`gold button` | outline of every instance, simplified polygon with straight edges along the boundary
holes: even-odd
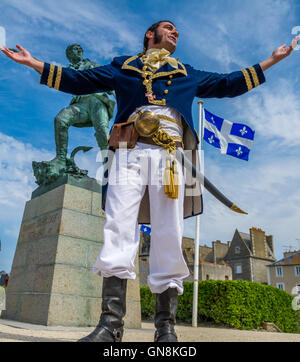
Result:
[[[147,70],[147,66],[143,66],[142,70],[143,68],[143,71],[146,71]]]
[[[172,79],[173,77],[172,73],[170,76],[169,74],[169,78]]]
[[[146,73],[142,73],[142,77],[145,78],[147,77],[147,74]]]
[[[146,79],[143,81],[143,85],[147,85],[149,82],[150,81]]]
[[[167,88],[165,91],[164,89],[164,93],[167,94],[168,92]]]
[[[169,80],[167,83],[167,85],[171,85],[172,82]]]

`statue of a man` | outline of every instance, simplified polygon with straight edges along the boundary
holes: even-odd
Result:
[[[107,93],[103,92],[104,93],[96,93],[87,95],[73,96],[69,106],[60,111],[55,118],[55,130],[56,158],[49,162],[57,163],[58,168],[64,168],[66,165],[66,161],[68,145],[68,130],[70,126],[81,127],[94,127],[97,143],[100,149],[104,149],[108,148],[109,120],[113,117],[113,113],[115,102],[108,97]],[[78,44],[72,44],[67,47],[66,52],[66,56],[70,62],[68,67],[77,70],[84,70],[100,66],[100,65],[87,59],[83,59],[83,48]],[[111,95],[115,95],[114,92],[107,92]]]

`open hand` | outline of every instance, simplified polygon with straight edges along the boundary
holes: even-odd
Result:
[[[19,45],[16,45],[16,47],[20,50],[19,52],[15,52],[7,48],[6,46],[0,47],[0,50],[8,57],[18,63],[20,63],[26,65],[30,65],[32,61],[33,58],[29,52],[25,49]]]
[[[298,36],[295,36],[293,40],[291,45],[287,46],[284,44],[276,49],[272,54],[273,59],[277,62],[290,55],[292,51],[295,47],[297,44],[299,40]]]

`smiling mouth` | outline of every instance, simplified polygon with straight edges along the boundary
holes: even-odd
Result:
[[[177,38],[174,36],[169,36],[169,37],[172,41],[176,43],[177,42]]]

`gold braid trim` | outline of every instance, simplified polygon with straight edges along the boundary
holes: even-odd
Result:
[[[143,73],[143,71],[137,68],[127,64],[133,61],[137,58],[138,58],[138,55],[135,56],[131,57],[126,60],[123,64],[121,69],[128,69],[136,71],[140,73]]]
[[[160,72],[156,73],[156,69],[150,65],[147,64],[147,67],[150,68],[151,72],[146,70],[144,70],[141,72],[144,79],[143,83],[146,88],[148,101],[150,104],[161,105],[166,105],[166,99],[159,100],[155,100],[153,96],[152,84],[153,79],[160,77],[168,76],[174,74],[178,73],[182,73],[186,76],[187,76],[187,72],[185,66],[181,63],[178,60],[177,63],[183,68],[181,69],[177,69],[167,72]],[[122,68],[127,69],[132,69],[132,67],[128,65],[129,64],[126,60],[124,64],[123,64]],[[146,57],[144,54],[141,58],[142,63],[145,65]],[[147,76],[149,76],[148,80]]]
[[[125,61],[122,66],[122,69],[126,69],[133,70],[139,73],[141,73],[144,78],[148,77],[149,75],[149,79],[145,79],[144,84],[146,88],[148,96],[148,101],[150,104],[161,105],[166,105],[166,99],[159,100],[155,100],[154,97],[150,97],[153,93],[152,88],[152,80],[155,78],[171,75],[178,73],[181,73],[187,76],[187,72],[185,67],[182,63],[177,60],[178,64],[180,65],[182,69],[178,68],[169,72],[162,72],[154,73],[157,71],[150,67],[151,71],[143,70],[141,70],[129,64],[135,60],[139,57],[141,57],[141,61],[145,64],[145,52],[143,52],[135,56],[131,57],[126,60]],[[145,81],[147,81],[147,85],[146,83]]]
[[[253,88],[250,77],[246,69],[242,69],[242,72],[244,76],[248,90],[249,91]]]
[[[175,119],[165,115],[156,114],[159,118],[176,124],[180,127],[183,128],[182,123],[179,121]],[[137,113],[136,115],[129,117],[127,121],[128,122],[134,121],[138,116]],[[180,136],[179,138],[181,139]]]
[[[178,64],[183,68],[181,69],[179,68],[169,72],[163,72],[155,73],[153,76],[153,78],[161,77],[166,76],[168,76],[172,74],[181,73],[185,75],[186,76],[187,76],[187,72],[185,67],[182,63],[177,60]]]
[[[166,99],[159,100],[155,100],[153,96],[152,98],[151,96],[153,93],[152,87],[152,83],[153,75],[150,73],[151,74],[149,78],[147,79],[146,80],[146,76],[149,75],[149,72],[145,73],[143,73],[143,75],[145,79],[143,83],[145,85],[147,94],[148,94],[147,99],[148,97],[148,102],[152,104],[159,105],[166,105]]]
[[[259,81],[257,74],[254,67],[250,66],[252,67],[247,68],[250,70],[252,77],[255,87],[256,87],[260,84]]]
[[[157,105],[161,105],[165,106],[166,104],[166,100],[164,99],[160,100],[148,99],[149,103],[152,104]]]
[[[175,137],[169,136],[168,133],[160,129],[158,129],[154,134],[152,137],[152,140],[158,145],[165,148],[168,152],[171,152],[176,150],[176,148]]]
[[[182,142],[182,137],[178,136],[172,136],[172,138],[174,141],[178,141]]]
[[[48,77],[47,82],[48,87],[52,88],[53,78],[55,66],[52,64],[51,63]]]
[[[128,69],[133,70],[139,73],[143,73],[146,71],[141,70],[136,67],[130,65],[128,64],[140,57],[143,63],[144,63],[145,58],[145,54],[141,53],[139,54],[131,57],[126,60],[125,61],[122,66],[122,69]],[[185,67],[182,63],[177,60],[178,64],[183,68],[181,69],[179,68],[171,71],[169,72],[160,72],[155,74],[154,77],[155,78],[168,75],[179,73],[181,73],[187,76],[187,72]],[[150,73],[151,72],[146,72],[148,73]]]
[[[60,83],[61,81],[62,71],[62,67],[60,66],[58,66],[57,72],[56,79],[54,87],[57,90],[59,90]]]
[[[159,115],[159,118],[165,120],[176,124],[183,129],[182,123],[179,121],[177,121],[177,120],[167,116],[163,115]]]

